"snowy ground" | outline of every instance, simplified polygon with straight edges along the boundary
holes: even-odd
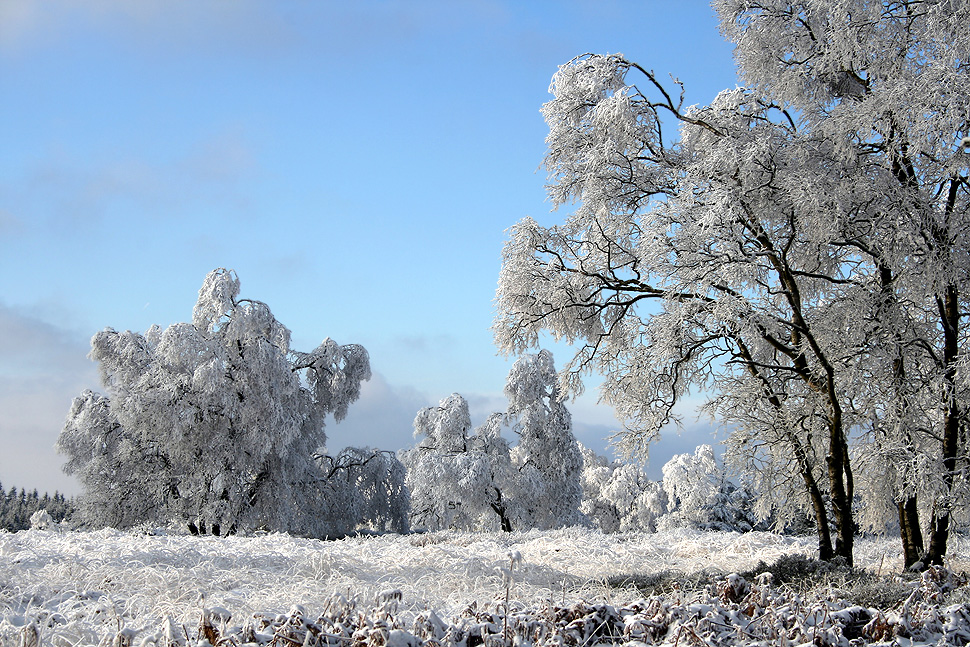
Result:
[[[510,566],[510,554],[522,556],[513,571],[510,595],[517,609],[546,609],[582,602],[620,607],[638,599],[640,593],[615,585],[618,577],[670,571],[693,572],[705,570],[727,573],[751,569],[761,560],[769,564],[785,553],[813,554],[815,541],[763,533],[701,533],[689,531],[636,535],[604,535],[589,530],[570,530],[505,534],[440,533],[405,536],[363,537],[326,542],[275,535],[224,538],[130,534],[109,530],[82,533],[33,530],[0,536],[0,639],[14,646],[35,624],[45,645],[99,644],[121,635],[164,644],[166,634],[193,645],[197,639],[202,608],[223,609],[232,613],[231,624],[243,624],[248,617],[276,618],[276,628],[295,605],[302,605],[297,614],[307,619],[325,615],[341,596],[366,615],[393,604],[393,618],[384,624],[413,630],[415,619],[428,619],[430,609],[450,623],[474,602],[478,610],[498,609],[507,594],[502,569]],[[886,574],[900,569],[899,539],[861,539],[856,554],[857,566]],[[970,541],[958,538],[950,553],[970,556]],[[968,564],[953,563],[953,567],[967,569]],[[218,635],[229,636],[227,624]]]

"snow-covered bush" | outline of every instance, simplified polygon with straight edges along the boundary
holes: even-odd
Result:
[[[30,518],[30,525],[31,529],[35,529],[44,530],[50,528],[53,523],[53,520],[50,514],[46,510],[42,509],[33,513]]]

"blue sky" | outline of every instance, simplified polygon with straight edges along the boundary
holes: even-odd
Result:
[[[550,225],[564,215],[549,212],[541,167],[546,129],[539,112],[556,68],[582,52],[621,53],[662,75],[673,74],[686,83],[688,103],[707,103],[719,90],[737,85],[731,53],[706,2],[414,0],[357,2],[240,0],[13,0],[0,4],[0,142],[0,445],[0,481],[7,486],[78,492],[52,448],[72,398],[85,388],[98,389],[96,366],[86,358],[90,336],[104,327],[136,330],[188,320],[202,279],[215,267],[233,268],[241,279],[243,296],[264,301],[293,333],[293,347],[309,351],[328,335],[340,343],[361,343],[369,350],[375,375],[343,424],[328,426],[329,446],[369,445],[396,450],[413,443],[411,423],[417,410],[457,391],[469,399],[476,421],[505,406],[501,391],[512,360],[496,356],[489,328],[505,230],[526,215]],[[602,452],[615,419],[591,394],[571,405],[577,437]],[[687,418],[695,432],[667,439],[652,452],[653,475],[671,454],[710,440],[708,427]],[[567,350],[556,348],[557,363],[565,363]]]

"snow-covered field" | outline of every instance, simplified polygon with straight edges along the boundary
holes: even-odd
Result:
[[[814,540],[761,533],[703,533],[684,530],[657,534],[607,535],[577,528],[559,531],[503,534],[445,533],[350,538],[328,542],[273,535],[225,538],[132,534],[109,530],[90,532],[30,531],[0,534],[0,637],[6,646],[31,639],[35,627],[43,644],[55,645],[180,642],[193,645],[207,631],[211,641],[235,644],[248,641],[295,644],[280,627],[299,624],[298,644],[412,644],[419,638],[469,647],[487,640],[473,635],[473,626],[502,619],[508,581],[511,611],[551,618],[552,608],[583,603],[582,608],[613,609],[627,625],[639,611],[629,606],[644,594],[615,584],[621,577],[671,571],[690,573],[706,570],[723,574],[751,569],[761,560],[769,564],[785,553],[814,554]],[[865,539],[856,551],[857,566],[884,573],[900,570],[899,539]],[[692,602],[671,590],[665,613],[681,624],[671,606]],[[372,635],[339,624],[353,615],[372,628]],[[970,556],[970,542],[957,537],[950,553]],[[653,631],[654,642],[678,642],[672,628],[663,635]],[[203,609],[210,609],[212,630],[200,630]],[[627,632],[626,639],[647,640],[645,635]],[[719,610],[736,601],[724,598]],[[501,633],[516,634],[502,623]],[[531,642],[549,642],[537,634]]]

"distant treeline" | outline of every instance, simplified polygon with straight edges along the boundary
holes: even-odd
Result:
[[[0,529],[12,532],[29,529],[31,516],[37,511],[42,509],[46,510],[55,523],[63,520],[73,511],[73,501],[68,499],[62,494],[56,491],[53,496],[46,493],[40,495],[36,489],[31,492],[13,487],[6,491],[0,483]]]

